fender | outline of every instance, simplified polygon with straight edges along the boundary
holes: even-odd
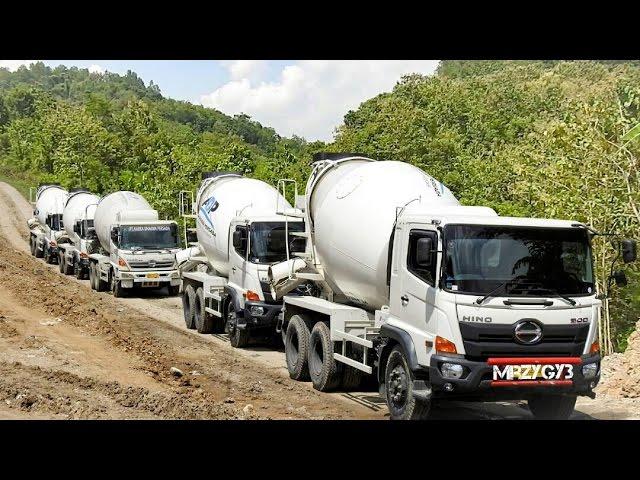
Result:
[[[225,291],[229,296],[229,302],[232,303],[237,313],[238,312],[241,316],[243,313],[243,309],[242,309],[240,304],[239,295],[236,290],[227,286],[226,288],[225,286]]]
[[[417,359],[417,356],[413,342],[409,334],[405,331],[395,326],[385,324],[380,327],[380,333],[396,341],[403,349],[408,362],[409,368],[413,371],[420,369]],[[384,368],[378,368],[379,372],[383,372]],[[381,364],[380,367],[384,367]]]

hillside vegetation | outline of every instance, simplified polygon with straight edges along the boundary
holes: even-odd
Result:
[[[177,191],[195,189],[203,171],[235,169],[272,183],[285,177],[305,182],[312,153],[320,150],[364,152],[376,158],[406,161],[419,166],[448,185],[464,205],[488,205],[503,215],[569,218],[589,223],[602,232],[614,231],[636,238],[640,237],[640,181],[637,157],[640,147],[638,140],[623,142],[621,137],[640,120],[640,69],[638,62],[478,61],[444,61],[435,76],[412,75],[402,78],[393,90],[363,102],[357,110],[347,112],[332,144],[284,138],[244,115],[229,117],[217,111],[164,98],[153,83],[147,85],[134,73],[97,75],[82,69],[60,67],[51,69],[39,63],[12,73],[0,69],[0,163],[3,175],[37,181],[56,180],[69,187],[81,185],[100,193],[121,189],[138,190],[164,215],[177,216]],[[606,311],[601,330],[605,349],[623,349],[640,311],[640,295],[638,266],[626,267],[630,287],[614,290],[610,317]],[[615,250],[601,237],[594,243],[600,290],[605,283]]]

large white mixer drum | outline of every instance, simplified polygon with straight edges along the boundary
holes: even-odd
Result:
[[[68,194],[67,190],[57,185],[43,185],[38,188],[36,195],[36,200],[34,214],[41,225],[45,225],[49,215],[62,215]]]
[[[93,220],[97,204],[100,200],[100,197],[85,190],[72,191],[69,194],[63,212],[63,223],[68,237],[76,244],[79,240],[78,235],[72,229],[78,220]]]
[[[290,204],[279,193],[275,188],[268,184],[259,180],[244,177],[234,173],[216,172],[205,175],[196,198],[196,230],[198,241],[202,250],[211,264],[220,275],[228,276],[229,272],[229,228],[234,217],[241,215],[250,216],[275,215],[278,208],[291,208]]]
[[[388,303],[387,275],[388,247],[397,212],[404,207],[408,210],[418,207],[430,207],[459,205],[458,201],[447,187],[418,168],[406,163],[394,161],[375,161],[362,157],[354,157],[324,163],[334,167],[316,170],[317,174],[311,176],[307,188],[307,198],[314,234],[314,242],[319,259],[325,270],[325,278],[335,291],[354,303],[370,309],[376,309]]]

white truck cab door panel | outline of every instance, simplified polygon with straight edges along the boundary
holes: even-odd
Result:
[[[394,240],[395,246],[398,250],[394,256],[391,275],[390,304],[391,315],[400,321],[407,332],[412,336],[416,350],[425,351],[425,340],[433,341],[437,326],[437,319],[434,306],[436,294],[438,235],[433,225],[413,224],[405,224],[401,230],[396,230],[395,234],[401,237]]]
[[[247,250],[249,247],[249,228],[245,225],[237,225],[231,229],[229,245],[229,282],[244,291],[244,279],[246,274]],[[241,237],[244,238],[243,245],[238,247],[234,247],[233,242],[233,238],[234,232],[240,232]]]

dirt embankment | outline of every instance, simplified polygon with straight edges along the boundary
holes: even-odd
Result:
[[[11,418],[173,418],[243,419],[371,418],[371,411],[363,407],[336,402],[302,384],[288,381],[278,373],[226,350],[213,348],[211,343],[182,329],[146,315],[106,294],[92,291],[71,278],[63,276],[26,252],[26,227],[16,219],[19,215],[3,195],[3,220],[0,241],[0,417]]]
[[[628,346],[624,353],[616,353],[606,357],[603,363],[602,370],[603,378],[598,388],[599,392],[608,395],[620,398],[640,399],[640,320],[636,325],[636,330],[632,333],[628,339]]]

